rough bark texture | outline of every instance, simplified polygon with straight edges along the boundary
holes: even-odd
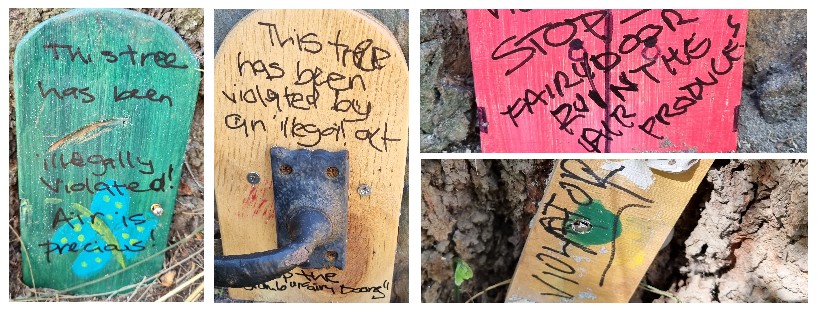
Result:
[[[473,79],[469,46],[466,14],[464,10],[421,10],[420,42],[421,66],[420,70],[421,142],[421,152],[467,152],[480,150],[475,121],[475,95],[473,89]]]
[[[806,152],[806,115],[806,86],[807,10],[749,10],[749,14],[744,69],[744,85],[742,93],[738,137],[738,152]],[[420,57],[421,124],[420,147],[422,152],[480,152],[479,137],[475,121],[475,97],[465,10],[421,10]]]
[[[807,101],[806,97],[807,73],[806,67],[807,55],[807,10],[749,10],[749,17],[744,68],[744,86],[742,98],[740,123],[738,128],[738,152],[806,152],[807,132]]]
[[[685,241],[685,254],[686,264],[678,269],[681,275],[673,283],[670,289],[681,300],[687,302],[808,302],[808,176],[807,161],[775,160],[743,160],[731,162],[708,173],[707,182],[712,184],[713,189],[701,212],[696,226]]]
[[[17,181],[16,128],[15,119],[15,101],[13,83],[13,57],[16,46],[23,36],[40,23],[70,9],[11,9],[9,13],[9,104],[10,108],[9,123],[9,192],[9,225],[12,230],[9,234],[10,288],[10,299],[31,294],[31,289],[21,282],[21,264],[22,259],[19,241],[15,233],[19,233],[19,199]],[[201,82],[190,131],[183,171],[180,182],[172,227],[169,237],[169,241],[174,241],[192,232],[204,223],[202,183],[204,179],[203,156],[203,86]],[[189,46],[202,64],[204,41],[204,13],[202,9],[133,9],[158,19],[173,28]],[[167,253],[167,259],[178,257],[177,251],[173,250]],[[200,240],[197,247],[186,243],[183,247],[196,249],[203,245]],[[117,296],[112,300],[127,300],[126,296]],[[182,300],[179,295],[170,300]],[[182,254],[189,251],[183,249]],[[198,262],[202,259],[200,254]]]
[[[422,301],[427,302],[449,302],[454,300],[453,260],[461,258],[472,267],[475,276],[461,285],[461,290],[465,298],[511,277],[527,236],[529,221],[535,212],[537,203],[543,195],[546,180],[551,168],[550,160],[425,160],[422,163],[422,255]],[[491,291],[484,300],[493,301],[503,300],[505,292],[503,287],[498,291]]]
[[[644,278],[646,283],[669,292],[683,302],[808,302],[808,173],[806,160],[717,160],[676,224],[670,244],[661,250]],[[501,281],[511,278],[526,237],[530,220],[535,210],[535,203],[542,195],[551,166],[549,160],[424,160],[422,165],[422,299],[426,302],[449,302],[454,300],[453,259],[458,256],[472,266],[475,276],[462,285],[463,299]],[[639,289],[631,300],[637,302],[670,302],[675,300]],[[478,300],[492,302],[503,301],[506,287],[499,287]]]

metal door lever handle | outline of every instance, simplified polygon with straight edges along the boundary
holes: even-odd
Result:
[[[291,150],[275,147],[271,149],[271,164],[272,172],[278,249],[241,255],[216,256],[214,263],[215,278],[214,285],[224,287],[249,287],[262,284],[278,277],[298,266],[304,268],[344,268],[347,238],[348,180],[348,151],[331,152],[323,150],[312,151],[304,149]],[[258,183],[258,179],[251,179]]]
[[[295,214],[289,221],[288,227],[291,243],[278,249],[242,255],[216,256],[214,264],[215,271],[214,284],[221,287],[249,287],[261,284],[274,279],[306,262],[316,247],[323,245],[331,239],[331,225],[324,213],[312,208],[307,208]]]

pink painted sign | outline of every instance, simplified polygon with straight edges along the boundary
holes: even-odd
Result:
[[[746,10],[467,10],[472,61],[483,152],[730,152],[737,148],[737,110],[740,100],[747,14]]]

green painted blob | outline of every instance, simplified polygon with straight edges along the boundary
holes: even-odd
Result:
[[[621,222],[617,219],[615,214],[606,209],[600,201],[594,200],[589,204],[579,206],[574,214],[569,216],[564,225],[566,232],[566,237],[576,242],[586,246],[606,244],[611,242],[616,238],[620,236],[622,229]],[[613,236],[613,226],[615,231]]]

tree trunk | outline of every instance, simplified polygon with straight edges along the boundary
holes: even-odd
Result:
[[[666,290],[683,302],[808,302],[808,181],[807,160],[720,160],[715,162],[675,226],[673,237],[669,245],[661,250],[644,278],[647,284]],[[511,278],[528,233],[530,221],[545,188],[552,166],[551,160],[423,160],[422,168],[422,300],[428,302],[450,302],[454,300],[453,260],[460,257],[473,268],[474,277],[461,285],[462,301],[495,284]],[[638,302],[674,302],[674,299],[638,289],[631,300]],[[503,302],[506,287],[499,287],[480,297],[477,301]]]

